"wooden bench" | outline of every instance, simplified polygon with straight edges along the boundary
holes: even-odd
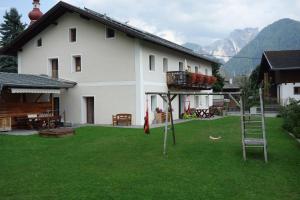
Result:
[[[123,113],[121,114],[113,115],[112,118],[112,122],[113,126],[118,125],[124,125],[124,124],[128,126],[131,126],[132,124],[132,116],[131,114],[127,114]]]

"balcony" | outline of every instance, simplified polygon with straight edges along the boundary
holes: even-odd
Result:
[[[216,81],[217,79],[213,76],[209,76],[198,73],[193,73],[185,71],[169,71],[171,72],[167,72],[167,84],[169,89],[180,89],[199,90],[207,90],[211,89],[213,85]]]

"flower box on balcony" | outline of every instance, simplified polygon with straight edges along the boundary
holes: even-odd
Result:
[[[211,89],[212,85],[214,84],[216,80],[215,77],[211,76],[204,75],[199,73],[193,73],[185,71],[173,71],[171,72],[167,72],[167,84],[169,88],[182,89],[187,89],[200,90]]]

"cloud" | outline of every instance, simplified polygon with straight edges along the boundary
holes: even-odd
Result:
[[[179,33],[173,30],[163,29],[165,30],[160,30],[154,25],[149,24],[146,22],[142,20],[134,18],[128,20],[128,24],[132,26],[142,30],[159,36],[170,41],[174,42],[178,44],[182,44],[184,41],[184,37]]]
[[[197,42],[204,45],[216,39],[225,37],[233,30],[238,28],[255,27],[262,28],[281,18],[291,18],[299,20],[300,1],[298,0],[207,0],[125,0],[65,0],[68,2],[81,7],[85,6],[88,7],[124,22],[129,20],[130,24],[142,29],[169,39],[178,43],[187,42]]]

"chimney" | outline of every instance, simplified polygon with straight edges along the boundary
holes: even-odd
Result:
[[[31,21],[30,24],[31,25],[35,22],[41,17],[42,17],[43,13],[40,10],[40,0],[33,0],[33,9],[28,15]]]

